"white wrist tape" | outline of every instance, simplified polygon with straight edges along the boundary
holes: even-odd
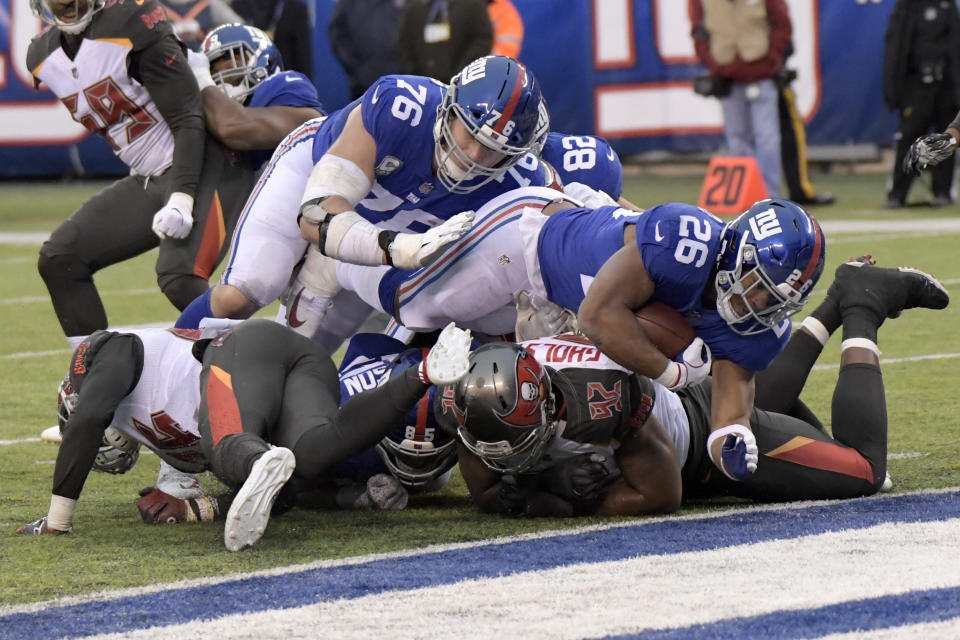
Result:
[[[349,160],[327,153],[321,157],[317,164],[313,168],[306,184],[305,190],[301,200],[301,204],[315,199],[335,195],[343,198],[353,207],[368,195],[372,187],[372,182],[358,165]]]
[[[666,367],[660,375],[653,380],[664,387],[671,388],[677,384],[680,380],[681,370],[679,363],[673,361],[669,361]]]
[[[175,192],[170,195],[167,204],[169,206],[175,207],[188,214],[192,213],[194,202],[194,198],[187,194],[180,192]]]
[[[801,324],[801,327],[807,330],[821,345],[825,345],[829,339],[830,335],[825,326],[817,319],[809,315]]]
[[[863,348],[872,351],[878,358],[881,353],[876,343],[866,338],[852,338],[841,341],[841,352],[850,348]]]
[[[64,497],[52,494],[50,506],[47,517],[47,524],[49,528],[64,531],[70,531],[72,524],[72,516],[76,508],[77,500]]]
[[[355,264],[371,266],[379,266],[383,264],[384,253],[379,244],[378,238],[381,230],[352,210],[331,216],[327,225],[325,240],[321,249],[322,253],[332,258]]]
[[[752,435],[752,431],[746,426],[739,424],[732,424],[712,432],[709,434],[707,442],[707,450],[709,455],[712,445],[716,440],[724,438],[728,435],[738,435],[744,437]]]

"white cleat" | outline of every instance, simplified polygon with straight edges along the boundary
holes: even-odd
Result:
[[[58,444],[62,443],[62,435],[59,426],[55,424],[55,426],[44,429],[41,433],[40,437],[43,442]]]
[[[262,455],[254,464],[250,474],[235,497],[227,514],[224,530],[224,542],[227,549],[233,552],[239,551],[256,543],[262,536],[266,528],[274,501],[282,488],[292,474],[296,466],[295,457],[291,450],[281,447],[274,447]]]
[[[893,482],[891,477],[889,473],[886,473],[884,481],[878,491],[882,493],[887,493],[893,491]]]
[[[204,493],[195,475],[183,472],[173,467],[161,459],[156,486],[160,490],[176,498],[185,500],[200,498]]]
[[[427,356],[426,363],[426,373],[430,381],[435,384],[451,384],[460,379],[468,371],[471,340],[471,331],[459,329],[451,322],[440,334],[435,345],[431,349]]]

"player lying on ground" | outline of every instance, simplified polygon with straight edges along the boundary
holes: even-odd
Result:
[[[189,473],[210,469],[227,485],[238,490],[226,516],[224,543],[232,552],[253,544],[263,535],[274,501],[292,473],[309,482],[351,455],[375,445],[427,391],[430,380],[463,375],[470,335],[450,326],[421,366],[411,368],[382,386],[352,398],[340,408],[336,367],[323,348],[282,326],[266,320],[250,320],[210,341],[170,330],[143,330],[126,333],[96,331],[77,348],[62,386],[60,409],[64,439],[54,469],[53,493],[48,515],[18,529],[16,533],[53,534],[70,532],[77,501],[106,432],[116,444],[117,435],[148,447],[174,466]],[[215,518],[217,503],[201,497],[188,503],[196,519],[209,520]]]
[[[631,515],[668,512],[678,508],[681,498],[732,495],[763,501],[844,498],[873,494],[883,485],[886,472],[887,436],[886,409],[876,333],[883,321],[911,308],[943,309],[950,302],[946,290],[930,275],[911,269],[885,269],[856,260],[841,265],[823,303],[806,319],[770,368],[758,374],[756,403],[748,419],[761,458],[756,473],[737,483],[716,471],[705,452],[710,437],[711,383],[709,378],[676,393],[620,367],[579,336],[562,336],[513,344],[490,344],[470,354],[470,371],[458,384],[442,387],[442,424],[455,425],[461,437],[460,468],[473,498],[482,510],[517,516],[563,516],[586,513]],[[831,333],[842,325],[841,366],[832,402],[832,437],[826,434],[820,420],[798,399],[807,377]],[[741,456],[725,446],[722,453],[725,463],[738,464]]]
[[[457,460],[456,436],[438,428],[432,407],[437,387],[431,386],[376,445],[337,463],[314,479],[306,481],[293,477],[290,491],[296,492],[296,506],[312,508],[339,508],[402,509],[407,505],[408,494],[438,490],[445,485]],[[338,372],[341,404],[346,403],[355,395],[378,387],[412,367],[419,366],[429,350],[420,348],[410,349],[400,341],[381,334],[363,333],[351,338]],[[141,491],[138,507],[145,522],[152,524],[183,522],[191,519],[191,501],[172,496],[158,488],[149,487]],[[215,512],[224,516],[229,509],[233,494],[204,498],[216,503]]]

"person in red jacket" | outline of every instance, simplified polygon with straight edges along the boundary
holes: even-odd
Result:
[[[791,40],[792,28],[785,0],[689,0],[688,6],[695,48],[698,56],[715,80],[709,94],[721,98],[725,135],[729,154],[735,156],[752,156],[756,158],[767,190],[772,198],[781,194],[781,143],[778,113],[778,90],[773,80],[783,67],[786,52]]]

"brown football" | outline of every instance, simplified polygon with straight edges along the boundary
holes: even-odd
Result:
[[[635,312],[638,321],[649,339],[666,357],[673,358],[680,354],[690,343],[695,337],[695,332],[686,320],[683,315],[671,307],[659,301],[651,301]]]

